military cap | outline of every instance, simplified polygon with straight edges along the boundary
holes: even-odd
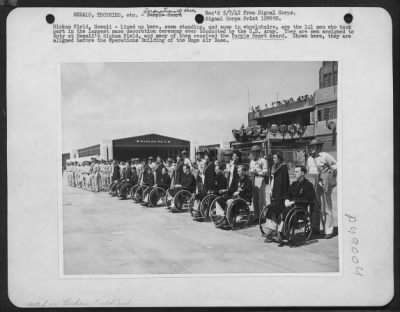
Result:
[[[251,148],[251,151],[260,151],[261,149],[261,147],[257,145],[253,145]]]

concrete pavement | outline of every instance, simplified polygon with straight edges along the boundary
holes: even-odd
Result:
[[[319,239],[310,240],[309,244],[295,248],[286,247],[278,247],[276,243],[265,243],[257,226],[235,231],[228,231],[215,228],[213,224],[208,222],[194,222],[188,213],[172,213],[164,207],[148,208],[129,200],[121,200],[110,197],[106,192],[94,193],[63,184],[63,239],[64,275],[95,274],[177,274],[200,273],[289,273],[334,272],[339,271],[338,240],[337,236],[329,240]]]

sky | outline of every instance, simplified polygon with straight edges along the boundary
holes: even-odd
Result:
[[[233,140],[231,129],[238,129],[243,124],[247,125],[247,114],[250,106],[264,105],[273,101],[286,99],[312,93],[318,89],[319,72],[322,62],[300,62],[296,61],[274,62],[236,62],[142,62],[120,63],[87,63],[61,64],[62,121],[63,153],[69,152],[74,148],[81,148],[98,144],[104,139],[115,139],[153,133],[189,140],[194,144],[209,145]]]

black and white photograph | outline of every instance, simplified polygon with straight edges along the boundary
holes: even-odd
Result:
[[[340,202],[337,198],[341,188],[338,158],[341,131],[338,127],[338,60],[292,60],[288,61],[224,61],[64,63],[60,65],[61,85],[62,193],[61,220],[61,270],[64,276],[203,274],[340,273]]]
[[[394,298],[395,254],[393,239],[396,228],[394,157],[392,18],[383,7],[219,7],[211,7],[54,7],[16,8],[7,17],[7,242],[8,298],[17,307],[271,307],[384,306]]]

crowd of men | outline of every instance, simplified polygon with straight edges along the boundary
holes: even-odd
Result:
[[[226,206],[233,198],[241,198],[253,206],[252,222],[258,222],[260,213],[266,205],[272,204],[276,215],[281,217],[275,219],[276,223],[275,240],[281,241],[282,220],[290,207],[297,201],[311,201],[315,200],[319,208],[314,210],[312,214],[312,224],[314,234],[322,231],[327,239],[331,238],[334,234],[333,211],[331,193],[336,184],[336,160],[329,154],[321,151],[323,144],[314,139],[310,143],[311,153],[305,165],[297,165],[294,170],[295,181],[290,183],[288,167],[284,160],[281,152],[274,152],[271,158],[266,158],[259,146],[253,146],[249,154],[249,164],[244,166],[241,162],[241,155],[239,151],[225,151],[223,161],[218,161],[216,150],[197,152],[195,162],[190,160],[186,151],[178,155],[175,162],[170,157],[164,161],[159,155],[155,159],[151,156],[146,159],[133,158],[124,162],[96,160],[80,163],[72,161],[67,163],[66,172],[69,185],[95,192],[107,190],[114,196],[118,196],[123,199],[127,197],[131,188],[136,184],[161,187],[173,194],[176,190],[185,189],[196,195],[197,205],[208,193],[221,194],[228,194],[226,202],[222,206]]]

